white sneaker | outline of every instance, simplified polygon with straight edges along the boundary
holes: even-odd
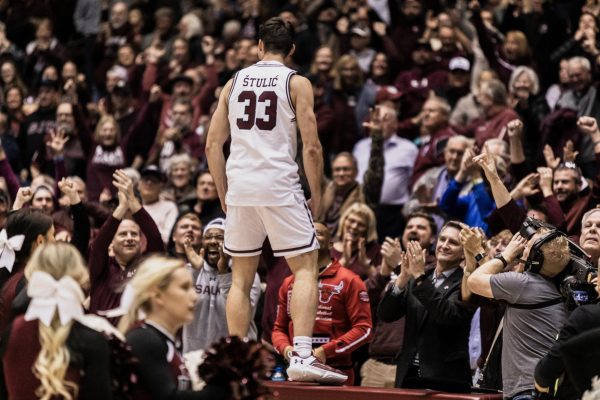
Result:
[[[292,352],[292,356],[290,358],[290,364],[287,370],[287,374],[290,381],[311,382],[316,382],[325,384],[342,385],[348,378],[348,376],[342,372],[336,369],[323,364],[315,357],[311,355],[307,358],[301,358],[296,352]]]

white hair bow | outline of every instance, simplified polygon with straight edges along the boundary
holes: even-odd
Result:
[[[12,272],[15,260],[15,251],[19,251],[24,243],[25,235],[21,234],[13,236],[9,239],[5,228],[0,231],[0,268],[6,268],[10,272]]]
[[[103,316],[107,318],[113,318],[120,317],[126,314],[132,306],[136,296],[135,290],[129,282],[125,287],[122,294],[119,307],[109,310],[98,312]]]
[[[82,290],[80,286],[73,278],[66,276],[57,281],[52,276],[45,272],[41,271],[35,271],[29,280],[27,289],[27,293],[32,299],[25,315],[25,320],[28,321],[39,319],[44,325],[49,326],[55,314],[57,312],[62,326],[73,320],[77,320],[84,315],[82,304],[85,298]]]

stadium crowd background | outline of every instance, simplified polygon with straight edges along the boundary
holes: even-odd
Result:
[[[600,118],[600,105],[596,85],[600,63],[599,4],[591,0],[437,1],[433,0],[191,1],[8,0],[0,2],[0,175],[0,225],[5,226],[10,209],[35,208],[52,218],[57,240],[72,241],[88,262],[92,278],[109,283],[93,286],[91,312],[117,307],[120,302],[103,270],[105,265],[128,266],[142,253],[159,251],[184,259],[201,272],[204,260],[222,274],[226,272],[219,249],[223,232],[206,234],[224,214],[206,163],[204,148],[210,119],[222,87],[241,69],[258,62],[257,27],[269,18],[277,15],[294,26],[296,48],[286,63],[312,81],[318,128],[325,164],[322,214],[314,216],[333,241],[330,254],[364,281],[354,285],[339,328],[325,327],[340,334],[356,328],[354,346],[336,360],[334,347],[322,350],[337,369],[356,370],[355,383],[370,386],[402,386],[398,356],[410,346],[406,369],[419,364],[437,365],[447,353],[425,354],[404,318],[382,317],[376,308],[395,279],[412,241],[428,252],[426,265],[435,265],[437,256],[469,258],[468,239],[448,245],[457,249],[439,250],[436,237],[447,220],[460,220],[467,226],[454,226],[456,239],[463,228],[477,236],[490,256],[504,250],[521,221],[511,222],[515,209],[558,227],[576,242],[581,240],[583,215],[600,203],[599,180],[600,132],[594,119]],[[251,333],[274,345],[283,356],[289,342],[280,335],[287,330],[284,314],[284,280],[290,273],[283,259],[273,257],[266,242],[252,297],[256,324]],[[502,314],[496,306],[483,307],[472,317],[477,305],[456,315],[459,346],[469,339],[470,371],[483,367]],[[209,346],[202,337],[208,329],[214,339],[226,335],[225,318],[206,309],[183,344],[192,350]],[[224,287],[201,286],[202,273],[193,275],[199,295],[219,297]],[[596,266],[600,250],[600,236],[582,245]],[[335,280],[321,287],[321,301],[341,291]],[[494,173],[509,191],[511,202],[499,200]],[[357,315],[361,300],[370,304],[371,318]],[[133,212],[133,228],[117,222]],[[138,225],[145,237],[132,239]],[[89,222],[82,225],[80,203]],[[429,331],[424,339],[433,343],[436,336]],[[498,381],[487,385],[502,389]],[[363,318],[360,328],[353,318]]]

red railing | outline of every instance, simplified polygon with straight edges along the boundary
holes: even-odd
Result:
[[[501,394],[465,394],[445,393],[437,391],[404,389],[387,389],[381,388],[321,386],[313,384],[286,382],[270,382],[266,385],[272,390],[275,399],[288,400],[421,400],[425,399],[436,400],[500,400],[503,398]]]

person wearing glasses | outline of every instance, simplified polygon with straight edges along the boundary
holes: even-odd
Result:
[[[557,199],[564,216],[564,230],[570,237],[578,237],[581,233],[581,223],[583,215],[589,210],[596,207],[600,200],[600,175],[597,175],[588,187],[583,187],[582,173],[579,167],[575,164],[571,162],[564,162],[554,169],[552,176],[552,190]],[[585,116],[578,118],[577,125],[584,137],[590,137],[597,164],[600,159],[600,131],[596,119],[592,117]]]

